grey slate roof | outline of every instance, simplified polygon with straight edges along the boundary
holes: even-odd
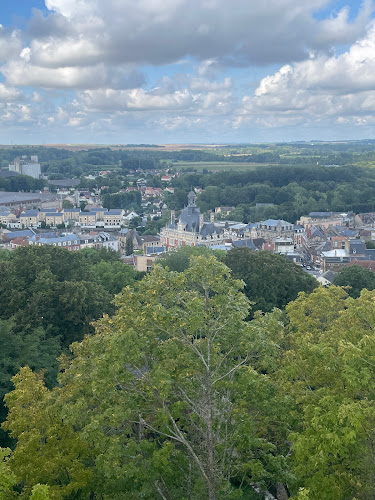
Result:
[[[327,271],[320,276],[323,278],[324,278],[332,283],[333,283],[335,277],[335,273],[331,271]]]
[[[235,248],[239,248],[246,247],[251,249],[252,250],[257,251],[258,249],[255,245],[251,239],[244,239],[242,240],[238,240],[232,241],[232,246]]]
[[[99,208],[95,207],[97,208],[91,208],[89,209],[91,213],[92,212],[106,212],[104,213],[108,212],[108,209],[106,208]]]
[[[69,179],[71,178],[67,179],[51,180],[50,181],[49,179],[48,184],[59,187],[74,187],[76,186],[80,183],[80,179]]]
[[[25,229],[27,230],[15,231],[10,231],[6,233],[5,232],[5,237],[10,240],[11,240],[18,237],[24,238],[25,237],[30,237],[30,238],[35,235],[34,231],[33,231],[30,229]]]
[[[192,232],[200,230],[199,226],[200,212],[199,208],[190,206],[188,206],[182,211],[178,219],[182,224],[186,225],[186,231]]]
[[[265,221],[263,221],[259,224],[272,227],[276,227],[281,226],[281,227],[290,226],[294,226],[291,223],[284,220],[280,220],[268,219]]]
[[[223,233],[223,230],[217,227],[212,223],[204,223],[202,228],[200,232],[200,234],[203,238],[207,238],[207,237],[212,235],[216,233],[216,234],[220,234]]]
[[[21,175],[17,172],[12,171],[6,170],[8,171],[0,170],[0,177],[5,178],[13,177]]]
[[[123,211],[121,210],[123,209],[111,209],[107,212],[107,215],[121,215]]]
[[[21,216],[24,217],[35,217],[39,215],[39,211],[37,210],[26,210],[25,212],[21,213]]]
[[[331,212],[310,212],[309,215],[312,218],[328,218],[332,216],[334,214]]]

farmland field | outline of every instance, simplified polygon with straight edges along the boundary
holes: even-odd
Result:
[[[229,162],[214,162],[216,161],[208,162],[204,161],[198,162],[190,162],[178,161],[174,163],[175,167],[179,169],[193,168],[200,172],[201,172],[205,169],[211,171],[223,171],[227,170],[242,171],[246,171],[253,170],[258,167],[263,167],[274,166],[275,164],[254,163]]]

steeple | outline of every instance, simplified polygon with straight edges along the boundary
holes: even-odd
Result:
[[[190,191],[188,195],[188,207],[196,207],[196,198],[197,198],[194,192],[195,191]]]

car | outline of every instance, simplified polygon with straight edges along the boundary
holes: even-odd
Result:
[[[306,268],[306,270],[311,270],[312,269],[310,265],[307,265]]]

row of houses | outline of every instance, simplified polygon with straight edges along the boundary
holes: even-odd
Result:
[[[70,208],[60,210],[56,208],[47,208],[24,210],[18,217],[13,211],[4,209],[0,211],[0,223],[8,227],[21,228],[36,228],[44,225],[52,227],[57,227],[63,225],[70,225],[86,227],[120,228],[123,224],[127,222],[137,215],[135,212],[126,213],[121,209],[106,209],[102,207],[93,207],[88,211],[82,211],[78,208]]]
[[[109,250],[119,251],[119,239],[112,234],[102,231],[86,234],[65,233],[59,234],[55,232],[36,233],[33,229],[29,228],[21,231],[3,231],[1,235],[1,240],[4,247],[14,250],[21,246],[52,246],[64,248],[70,251],[78,251],[87,248],[106,248]]]

